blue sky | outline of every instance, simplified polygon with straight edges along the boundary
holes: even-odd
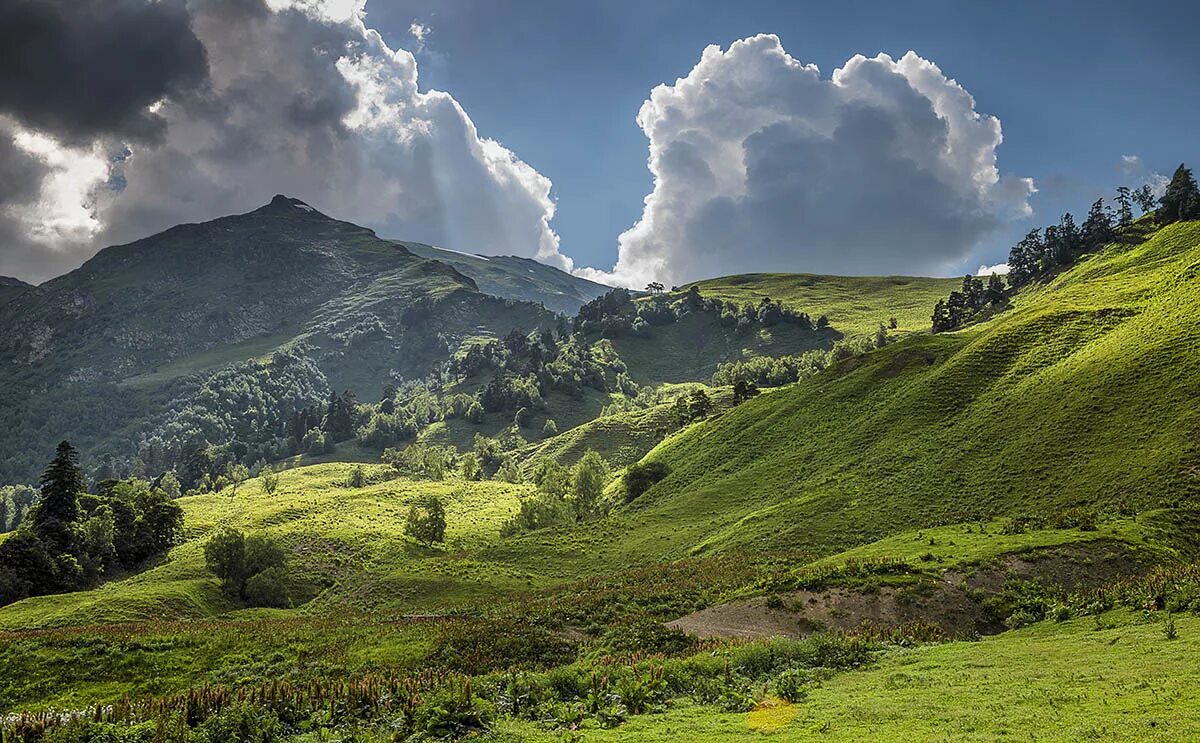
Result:
[[[803,2],[644,0],[172,0],[58,0],[23,4],[5,27],[17,43],[0,62],[0,273],[38,282],[76,267],[98,250],[174,226],[251,210],[283,192],[387,236],[477,253],[523,255],[605,282],[636,287],[751,271],[954,274],[1001,262],[1021,234],[1070,210],[1081,217],[1096,196],[1171,173],[1180,161],[1196,164],[1200,61],[1193,38],[1200,12],[1196,2]]]
[[[1085,211],[1092,199],[1119,183],[1137,180],[1119,170],[1122,155],[1138,155],[1148,171],[1170,172],[1181,160],[1195,161],[1200,105],[1200,58],[1194,47],[1196,4],[1182,3],[1038,2],[803,3],[797,2],[653,2],[420,0],[415,2],[369,1],[366,24],[380,31],[392,47],[415,48],[409,25],[416,20],[430,30],[418,55],[422,87],[450,91],[485,135],[497,139],[552,181],[558,210],[554,222],[565,252],[581,265],[610,266],[616,256],[616,237],[639,217],[652,180],[646,167],[647,139],[633,119],[652,87],[687,74],[709,43],[722,46],[759,32],[775,33],[792,57],[818,65],[824,78],[856,53],[899,56],[910,49],[937,64],[975,97],[978,111],[999,117],[1005,134],[998,161],[1000,172],[1032,177],[1039,191],[1030,199],[1035,215],[999,228],[978,251],[982,261],[1001,262],[1009,244],[1030,227],[1051,220],[1064,210]]]

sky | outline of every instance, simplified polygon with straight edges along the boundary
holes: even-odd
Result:
[[[1194,3],[1036,2],[602,2],[595,0],[0,0],[0,97],[0,273],[38,282],[75,267],[105,245],[127,242],[171,226],[254,209],[281,191],[388,236],[479,253],[527,255],[596,280],[632,286],[751,271],[957,275],[1001,262],[1024,231],[1086,208],[1119,184],[1160,183],[1181,161],[1196,161],[1200,63],[1189,36],[1200,16]]]

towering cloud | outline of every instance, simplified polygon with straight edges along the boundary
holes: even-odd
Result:
[[[636,119],[648,138],[654,184],[639,222],[619,237],[619,258],[612,272],[582,271],[589,276],[639,287],[650,279],[677,282],[733,272],[780,270],[845,273],[940,273],[961,265],[977,242],[1007,217],[1028,213],[1032,180],[999,176],[995,152],[1002,139],[999,120],[976,112],[973,97],[932,63],[910,52],[900,59],[854,56],[828,80],[787,54],[775,35],[761,35],[734,43],[727,51],[711,45],[687,77],[654,89]]]
[[[0,100],[0,272],[37,280],[74,266],[103,245],[131,240],[176,224],[257,207],[279,191],[309,201],[333,215],[372,226],[383,234],[470,250],[531,255],[568,269],[549,223],[554,211],[549,181],[496,142],[480,136],[470,118],[448,93],[418,90],[416,59],[405,50],[392,50],[363,21],[363,0],[188,0],[186,7],[159,0],[88,1],[84,4],[99,34],[115,24],[133,41],[132,55],[151,67],[166,59],[158,73],[138,77],[107,106],[71,104],[82,72],[64,68],[55,74],[77,82],[46,84],[44,92]],[[0,0],[0,13],[29,13],[30,0]],[[77,38],[74,28],[60,12],[55,33],[65,39]],[[76,51],[82,65],[103,67],[86,49]],[[138,41],[137,20],[144,19],[151,39]],[[32,64],[5,56],[1,66]],[[20,74],[20,69],[4,69],[0,81]]]

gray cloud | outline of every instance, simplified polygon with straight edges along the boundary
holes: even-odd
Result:
[[[167,0],[149,3],[144,0],[0,0],[0,103],[0,109],[29,126],[78,144],[103,133],[146,141],[162,135],[164,122],[148,108],[170,93],[191,90],[203,81],[206,69],[204,48],[191,30],[189,17],[181,1]]]
[[[587,276],[638,287],[653,277],[671,283],[736,272],[785,270],[830,273],[941,273],[960,265],[979,241],[1007,217],[1027,213],[1032,181],[998,176],[994,154],[1002,139],[998,119],[977,113],[970,95],[931,63],[911,53],[900,59],[854,57],[828,79],[786,54],[775,36],[762,35],[734,43],[726,52],[710,46],[687,77],[655,89],[638,114],[638,123],[647,134],[655,183],[640,221],[620,237],[618,261],[612,272],[581,270]]]
[[[160,136],[147,142],[103,136],[86,143],[56,142],[58,150],[41,142],[50,172],[43,179],[39,207],[15,214],[23,245],[0,247],[0,271],[38,280],[73,266],[102,246],[133,240],[182,222],[199,221],[257,207],[279,192],[298,197],[335,216],[374,228],[385,236],[416,240],[464,250],[533,256],[569,268],[549,223],[554,213],[549,181],[496,142],[480,136],[468,115],[448,93],[418,89],[416,59],[407,51],[389,49],[379,35],[364,25],[360,0],[188,0],[189,24],[204,49],[208,72],[204,84],[183,95],[166,97],[153,113],[162,123]],[[33,270],[21,255],[39,253],[43,262]],[[132,154],[121,161],[113,157],[127,143]],[[71,218],[50,219],[59,210]],[[83,170],[79,162],[103,167]],[[69,162],[78,172],[64,172]]]

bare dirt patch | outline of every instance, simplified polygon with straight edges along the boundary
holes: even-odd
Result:
[[[865,624],[883,630],[917,622],[937,625],[950,638],[992,633],[1004,629],[988,619],[980,598],[998,592],[1009,578],[1038,580],[1070,590],[1101,585],[1121,576],[1143,573],[1149,566],[1132,555],[1127,547],[1117,542],[1099,541],[1091,543],[1054,548],[1005,556],[970,571],[945,570],[940,576],[927,576],[912,584],[859,587],[838,586],[815,590],[802,590],[779,594],[783,606],[768,606],[768,597],[755,597],[710,607],[668,623],[672,627],[703,638],[719,637],[726,638],[801,637],[820,631],[842,631],[860,628]]]

